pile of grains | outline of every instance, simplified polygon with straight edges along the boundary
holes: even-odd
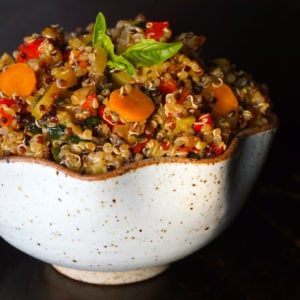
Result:
[[[43,29],[40,33],[25,37],[23,42],[13,54],[4,53],[0,59],[0,157],[11,156],[27,156],[53,160],[71,170],[84,174],[103,174],[121,167],[126,164],[150,158],[173,157],[186,157],[192,159],[214,158],[222,154],[236,134],[245,128],[263,126],[269,122],[270,102],[266,87],[257,83],[246,73],[238,69],[225,59],[219,59],[209,62],[203,62],[200,55],[205,38],[192,33],[184,33],[174,38],[168,22],[149,22],[142,14],[131,20],[121,20],[112,28],[105,29],[105,35],[114,45],[113,54],[100,44],[93,41],[95,37],[95,23],[91,24],[84,29],[66,33],[58,26],[50,26]],[[158,45],[181,45],[180,49],[168,58],[153,64],[134,64],[133,72],[109,63],[114,57],[121,57],[130,47],[146,40],[162,43]],[[128,99],[136,89],[145,98],[151,100],[153,107],[144,117],[133,108],[132,113],[138,114],[139,118],[130,118],[110,104],[113,91],[119,91],[118,97]],[[21,75],[8,84],[7,79],[11,66],[26,64],[36,76],[27,85],[33,84],[32,90],[24,91],[22,79],[28,75]]]

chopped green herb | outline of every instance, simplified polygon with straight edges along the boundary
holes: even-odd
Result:
[[[65,130],[66,126],[61,124],[56,125],[58,126],[51,127],[47,127],[47,131],[51,140],[61,139],[60,138],[61,136],[65,134]]]

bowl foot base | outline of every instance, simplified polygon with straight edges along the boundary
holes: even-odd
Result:
[[[115,285],[132,283],[141,281],[149,279],[158,275],[165,271],[170,265],[166,265],[141,269],[133,270],[118,272],[103,272],[89,271],[70,268],[60,266],[56,265],[52,265],[54,269],[65,276],[75,280],[83,282],[92,284],[105,285]]]

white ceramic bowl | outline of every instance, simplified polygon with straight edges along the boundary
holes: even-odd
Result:
[[[25,253],[52,265],[60,272],[74,279],[101,284],[117,284],[140,281],[154,276],[165,270],[169,264],[185,257],[198,250],[219,235],[232,220],[244,202],[258,175],[264,162],[277,127],[277,119],[269,126],[255,130],[246,130],[236,137],[224,154],[215,159],[193,160],[179,158],[173,159],[150,159],[123,167],[106,175],[92,176],[84,176],[65,169],[53,162],[30,158],[8,157],[0,159],[0,232],[3,239]]]

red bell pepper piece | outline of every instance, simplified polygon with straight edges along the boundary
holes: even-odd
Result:
[[[134,147],[132,147],[133,152],[136,153],[141,153],[142,149],[146,146],[147,142],[144,142],[136,144]]]
[[[212,143],[209,144],[205,150],[205,151],[207,154],[207,156],[211,158],[216,157],[221,155],[224,151],[223,147],[220,146],[212,142]]]
[[[150,38],[155,40],[158,41],[164,36],[164,33],[165,29],[169,27],[169,22],[165,21],[163,22],[148,22],[146,23],[145,38]]]
[[[15,119],[14,115],[6,113],[4,107],[2,107],[2,105],[6,105],[7,107],[11,107],[12,105],[17,104],[16,101],[13,100],[8,98],[3,98],[1,99],[0,100],[0,126],[10,126],[14,119]]]
[[[85,101],[82,106],[82,108],[90,112],[92,116],[96,115],[96,111],[93,107],[93,103],[96,98],[97,102],[98,100],[96,93],[91,93],[93,94],[88,95]]]
[[[188,89],[184,87],[183,86],[180,90],[179,98],[177,99],[177,103],[180,104],[181,104],[185,101],[187,97],[190,93]]]
[[[0,105],[1,105],[3,104],[8,106],[9,107],[15,104],[17,104],[16,101],[13,100],[8,98],[4,98],[0,99]]]
[[[18,49],[19,51],[18,55],[16,59],[17,62],[22,62],[22,63],[26,62],[31,59],[34,59],[39,58],[40,54],[40,50],[39,50],[41,45],[44,40],[44,38],[37,38],[37,39],[31,42],[20,45]]]
[[[209,125],[213,127],[213,121],[211,117],[210,113],[205,113],[207,114],[202,114],[199,116],[197,121],[193,124],[193,128],[195,132],[201,132],[204,125]]]
[[[13,121],[16,118],[13,115],[6,113],[2,107],[0,107],[0,127],[5,125],[10,126]]]
[[[112,116],[108,114],[105,114],[104,111],[106,107],[107,106],[103,104],[99,106],[98,111],[99,116],[102,117],[103,120],[107,123],[110,128],[112,128],[116,125],[120,125],[125,124],[119,120],[120,121],[114,122],[113,121]]]
[[[164,151],[165,151],[169,150],[170,146],[170,143],[166,141],[165,141],[161,143],[161,146]]]
[[[182,87],[179,89],[176,80],[173,78],[170,79],[165,81],[162,81],[159,86],[159,91],[164,95],[174,92],[177,90],[179,90],[178,96],[177,102],[178,104],[182,104],[186,99],[186,98],[190,93],[190,92],[187,88],[183,87]]]
[[[159,90],[162,94],[167,95],[165,94],[171,93],[177,90],[177,83],[175,79],[171,78],[171,79],[164,81],[161,82],[159,86]]]

